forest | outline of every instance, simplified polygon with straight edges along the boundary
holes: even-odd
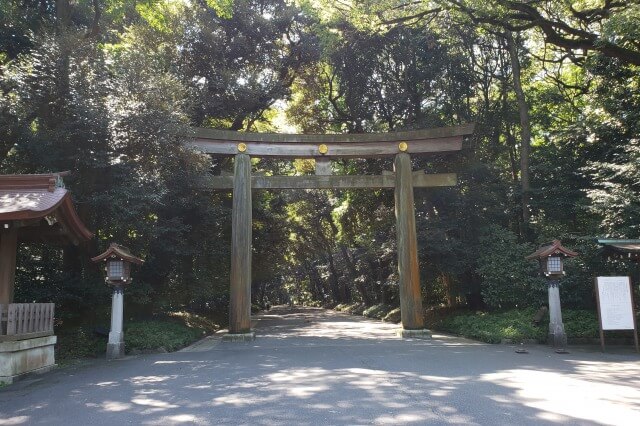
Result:
[[[106,316],[110,305],[110,292],[91,258],[116,241],[146,260],[127,290],[127,312],[140,316],[172,311],[227,315],[230,271],[231,193],[207,188],[205,176],[231,171],[232,160],[210,158],[184,146],[193,126],[249,132],[312,133],[320,134],[388,132],[476,123],[475,131],[462,152],[413,159],[413,170],[458,173],[458,186],[415,190],[415,204],[424,307],[451,306],[498,311],[513,308],[537,308],[546,303],[546,284],[537,274],[537,264],[524,259],[541,244],[556,238],[581,255],[568,263],[562,283],[562,307],[592,309],[595,303],[592,277],[601,272],[636,273],[634,264],[604,259],[595,238],[639,238],[640,215],[640,3],[629,0],[0,0],[0,169],[3,174],[72,171],[65,180],[83,220],[96,236],[87,246],[22,245],[16,275],[16,301],[55,302],[57,315],[71,322]],[[293,190],[253,192],[253,303],[258,307],[289,301],[318,306],[345,304],[398,306],[395,224],[393,190]],[[271,175],[313,174],[313,160],[254,159],[253,172]],[[332,165],[334,174],[379,174],[393,167],[389,160],[339,160]]]

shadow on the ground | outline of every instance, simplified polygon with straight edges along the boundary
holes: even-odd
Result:
[[[517,355],[507,346],[485,344],[444,336],[428,341],[406,341],[394,337],[397,325],[357,319],[329,311],[304,309],[293,310],[279,309],[261,316],[258,323],[258,339],[253,343],[221,344],[208,352],[161,354],[59,372],[33,386],[17,387],[0,392],[0,424],[190,424],[311,424],[416,423],[500,424],[583,423],[636,424],[640,414],[640,364],[636,357],[595,354],[558,355],[543,347],[532,348],[529,355]]]

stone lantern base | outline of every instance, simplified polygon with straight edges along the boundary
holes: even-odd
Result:
[[[227,342],[249,342],[255,340],[256,336],[254,331],[250,331],[245,333],[228,333],[222,336],[222,341]]]
[[[107,343],[106,358],[109,359],[116,359],[123,358],[125,354],[125,346],[124,342],[121,342],[117,343]]]
[[[426,329],[405,329],[403,328],[396,331],[396,335],[399,337],[409,339],[413,338],[416,339],[431,339],[432,337],[430,330]]]
[[[549,330],[547,342],[554,347],[559,348],[564,348],[567,344],[567,337],[564,328],[563,323],[549,323]]]

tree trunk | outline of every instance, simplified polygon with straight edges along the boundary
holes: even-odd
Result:
[[[344,244],[340,243],[338,245],[345,260],[346,266],[349,273],[349,279],[354,283],[356,288],[360,294],[362,298],[363,303],[367,306],[371,306],[371,299],[368,292],[365,282],[358,280],[359,274],[349,253],[347,248]]]
[[[370,307],[371,303],[371,299],[367,289],[365,283],[357,280],[358,276],[360,275],[350,255],[346,246],[343,243],[339,242],[337,244],[345,261],[348,272],[348,279],[355,284],[356,288],[360,294],[365,305]],[[334,238],[338,235],[339,231],[337,227],[330,216],[326,215],[325,218],[329,224],[333,232]]]
[[[55,0],[56,13],[56,17],[58,28],[66,27],[70,24],[71,16],[71,6],[69,0]]]
[[[446,273],[442,273],[441,276],[445,292],[446,302],[447,306],[450,307],[454,306],[456,302],[456,298],[454,294],[453,282],[450,275]]]
[[[335,266],[332,253],[329,251],[327,251],[328,262],[329,268],[329,278],[330,284],[334,298],[336,302],[341,303],[346,302],[346,294],[341,291],[339,283],[338,276]]]
[[[522,218],[526,229],[528,223],[530,218],[529,211],[530,187],[529,161],[530,151],[531,130],[529,108],[522,88],[521,79],[521,70],[516,43],[511,32],[507,31],[505,35],[507,42],[512,70],[514,89],[516,95],[520,117],[521,133],[521,178],[522,200]]]
[[[323,290],[320,278],[313,264],[306,261],[303,263],[303,267],[307,276],[309,280],[309,291],[311,292],[313,300],[318,301],[323,301]]]

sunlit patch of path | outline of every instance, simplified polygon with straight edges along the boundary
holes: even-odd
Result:
[[[37,381],[7,387],[0,392],[0,425],[35,424],[93,425],[102,424],[330,424],[636,424],[640,414],[640,361],[636,354],[605,354],[583,351],[560,355],[543,346],[531,346],[527,355],[516,354],[513,347],[487,344],[436,334],[432,340],[402,340],[396,337],[397,325],[362,319],[326,310],[309,308],[290,309],[280,307],[256,317],[257,340],[250,343],[211,343],[195,345],[193,351],[141,356],[115,362],[100,362],[92,366],[62,370],[43,376]]]

